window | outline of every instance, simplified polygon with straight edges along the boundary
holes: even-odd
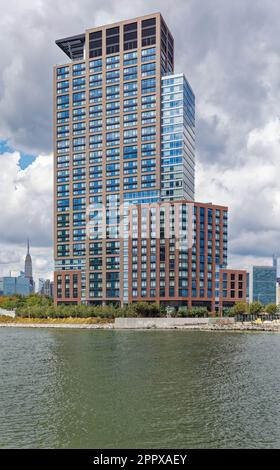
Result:
[[[114,148],[110,149],[106,149],[106,161],[112,161],[119,160],[120,153],[120,149],[118,148]]]
[[[73,76],[75,76],[80,75],[85,73],[85,67],[86,69],[85,63],[80,63],[78,64],[74,64],[72,68],[72,72]]]
[[[137,140],[137,129],[130,129],[128,130],[124,130],[123,135],[123,143],[125,144],[131,142],[136,142]]]
[[[111,163],[106,165],[106,177],[119,176],[119,171],[120,167],[119,163]]]
[[[57,129],[57,138],[63,138],[69,136],[69,126],[64,125],[62,126],[58,126]]]
[[[85,244],[80,243],[78,244],[73,244],[73,256],[85,256],[86,252]]]
[[[83,78],[77,78],[73,79],[73,90],[80,90],[85,88],[85,83],[86,85],[85,78],[86,77],[81,77]]]
[[[106,89],[106,97],[108,100],[119,99],[120,95],[120,89],[119,85],[113,85],[111,86],[107,86]]]
[[[57,142],[57,153],[67,153],[69,149],[69,140],[61,140]]]
[[[154,126],[149,126],[147,127],[143,127],[142,130],[142,141],[153,140],[155,139],[156,129],[156,127]]]
[[[142,62],[144,62],[151,61],[156,59],[156,49],[155,47],[151,47],[153,48],[142,49],[141,54],[142,58]]]
[[[124,122],[124,126],[126,127],[130,127],[138,125],[137,124],[137,114],[125,114],[123,118]]]
[[[91,152],[90,151],[89,158],[90,156],[89,161],[90,164],[101,163],[102,161],[102,150],[100,150]]]
[[[64,155],[62,156],[57,156],[57,167],[58,169],[63,168],[65,168],[69,166],[69,157],[68,155]]]
[[[132,67],[124,68],[123,73],[123,77],[124,81],[129,80],[133,80],[137,79],[137,66]]]
[[[106,134],[106,146],[115,146],[119,145],[120,141],[120,133],[118,132],[110,132]]]
[[[126,97],[133,96],[137,94],[137,82],[135,81],[136,82],[132,82],[126,83],[124,85],[124,97]]]
[[[141,162],[141,166],[142,172],[150,172],[155,171],[156,164],[156,160],[154,159],[146,159]]]
[[[133,174],[137,173],[137,169],[138,163],[137,165],[137,160],[131,160],[133,161],[124,162],[124,173],[125,175],[129,174]]]
[[[145,111],[147,112],[142,112],[142,125],[148,124],[151,123],[155,123],[156,121],[156,112],[154,111]]]
[[[86,111],[85,108],[76,108],[78,109],[73,109],[73,116],[72,114],[73,121],[75,121],[85,119],[86,115]]]
[[[153,156],[155,155],[156,149],[156,144],[154,143],[149,143],[145,144],[142,144],[141,148],[142,156],[142,157]]]
[[[154,78],[150,79],[146,79],[142,80],[142,84],[141,82],[142,88],[142,92],[143,94],[152,93],[156,91],[156,79]]]
[[[120,117],[118,116],[116,117],[110,117],[106,119],[106,130],[109,130],[118,129],[120,124]]]
[[[135,52],[125,53],[123,57],[123,62],[124,66],[128,65],[132,65],[137,64],[137,51],[133,51]]]
[[[98,59],[96,60],[90,61],[89,68],[90,68],[90,72],[98,72],[102,71],[102,59]]]
[[[57,82],[57,84],[56,88],[57,94],[66,93],[69,91],[69,82],[68,80],[64,80],[66,81]]]
[[[69,199],[61,199],[57,201],[57,211],[60,212],[65,212],[70,210],[70,204]]]
[[[156,95],[152,95],[148,96],[143,96],[141,102],[142,100],[142,109],[154,108],[156,105]]]
[[[108,192],[119,191],[119,187],[120,181],[119,179],[108,179],[106,182],[106,189]]]
[[[90,103],[102,102],[102,88],[97,88],[95,89],[91,89],[89,93]]]
[[[137,22],[136,22],[124,25],[124,50],[136,49],[137,47]]]
[[[134,146],[129,146],[123,147],[123,158],[126,159],[132,159],[137,158],[137,147],[136,145]]]
[[[89,169],[89,178],[92,179],[97,179],[102,178],[102,165],[99,165],[95,166],[91,166]]]
[[[74,183],[73,186],[73,195],[84,195],[85,193],[86,188],[86,184],[84,182],[80,182],[78,183]]]
[[[118,52],[119,52],[119,27],[117,26],[118,27],[114,27],[106,29],[106,54],[112,54]]]
[[[92,117],[102,117],[102,105],[94,105],[89,108],[89,116]]]
[[[120,75],[120,74],[119,70],[116,70],[112,71],[106,72],[106,83],[114,83],[119,81]]]
[[[86,168],[84,167],[80,167],[82,168],[74,168],[73,171],[73,180],[80,180],[85,179],[86,175]]]
[[[102,31],[96,31],[89,34],[89,58],[98,57],[102,55]],[[97,61],[92,61],[91,64],[95,65],[96,63],[100,63],[100,67],[102,65],[102,61],[100,60],[95,60]]]
[[[85,147],[86,141],[85,137],[82,137],[78,138],[74,138],[73,141],[73,149],[74,151],[78,151],[85,150]]]
[[[155,17],[150,19],[144,20],[141,22],[142,30],[142,47],[148,46],[152,45],[156,43],[156,21]]]
[[[86,199],[84,198],[73,198],[73,210],[85,210],[86,208]]]
[[[101,148],[102,146],[102,134],[100,134],[90,135],[89,140],[90,148]]]
[[[57,80],[64,79],[68,77],[69,75],[69,67],[59,67],[58,69],[57,67],[56,74]]]
[[[57,97],[57,109],[61,109],[68,108],[69,106],[69,95],[62,95]]]
[[[73,166],[76,166],[85,165],[86,161],[86,158],[85,153],[80,153],[76,154],[73,154]]]
[[[142,76],[143,77],[153,75],[155,75],[156,71],[156,64],[155,62],[151,62],[153,63],[142,64],[141,68]]]
[[[111,69],[118,68],[119,66],[120,59],[119,55],[114,55],[116,56],[111,56],[106,58],[106,69]]]
[[[69,110],[65,111],[62,111],[57,113],[57,124],[65,123],[69,122]]]
[[[148,174],[146,175],[142,175],[141,178],[141,187],[144,188],[151,187],[155,186],[156,180],[156,175],[154,174]]]
[[[72,98],[73,96],[73,106],[81,106],[85,105],[86,96],[85,92],[79,92],[77,93],[73,93]]]
[[[106,115],[112,115],[119,114],[120,106],[120,105],[119,101],[115,101],[117,102],[106,103]]]
[[[73,126],[73,135],[77,135],[84,134],[86,129],[86,123],[84,122],[80,122],[82,123],[74,123]]]
[[[93,120],[89,121],[89,128],[90,132],[101,132],[102,130],[102,119],[95,119],[97,120]]]
[[[130,112],[137,111],[137,98],[133,98],[125,100],[124,99],[123,107],[124,113],[126,112]]]
[[[124,190],[128,190],[137,189],[137,176],[133,177],[126,177],[123,179],[124,183],[124,187],[123,188]]]
[[[98,73],[99,74],[91,75],[90,74],[89,80],[89,84],[90,88],[94,87],[98,87],[102,86],[102,74]]]

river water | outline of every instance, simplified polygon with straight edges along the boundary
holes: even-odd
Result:
[[[0,448],[9,448],[280,448],[280,335],[276,333],[259,333],[175,331],[51,330],[45,329],[1,328],[0,336]]]

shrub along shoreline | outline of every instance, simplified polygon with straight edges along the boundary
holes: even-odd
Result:
[[[156,304],[149,304],[144,302],[140,302],[122,307],[112,305],[100,306],[70,305],[61,305],[57,307],[52,305],[48,306],[25,306],[16,309],[16,317],[21,318],[39,318],[43,319],[50,318],[58,318],[62,319],[67,318],[90,318],[113,319],[120,317],[166,317],[167,315],[177,317],[175,316],[186,317],[207,317],[210,315],[206,308],[196,308],[168,313],[165,308],[160,307]]]
[[[54,306],[52,298],[35,294],[25,297],[17,296],[4,297],[0,297],[0,308],[16,311],[16,318],[43,319],[103,319],[112,320],[119,317],[208,317],[212,314],[204,307],[193,307],[189,309],[184,306],[177,309],[160,306],[155,303],[140,302],[127,305],[122,307],[111,304],[106,306],[70,305],[64,305]],[[238,302],[233,308],[223,308],[223,317],[241,317],[260,316],[264,314],[271,316],[275,316],[279,312],[277,306],[273,304],[264,306],[259,302],[254,302],[249,305],[244,302]],[[216,316],[219,316],[217,312]]]

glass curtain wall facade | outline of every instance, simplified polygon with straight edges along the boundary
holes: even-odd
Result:
[[[194,201],[195,159],[195,97],[189,84],[183,74],[170,76],[163,76],[162,81],[161,110],[162,114],[161,145],[161,199],[167,200],[184,199]]]
[[[275,266],[253,266],[250,273],[249,280],[249,298],[250,302],[258,301],[265,305],[272,303],[276,303],[276,283],[277,271]]]

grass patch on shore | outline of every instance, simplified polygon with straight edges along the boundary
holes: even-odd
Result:
[[[66,318],[40,318],[18,317],[13,318],[6,316],[0,316],[0,323],[8,323],[41,324],[102,324],[113,323],[114,321],[113,319],[93,317],[83,318],[68,317]]]

